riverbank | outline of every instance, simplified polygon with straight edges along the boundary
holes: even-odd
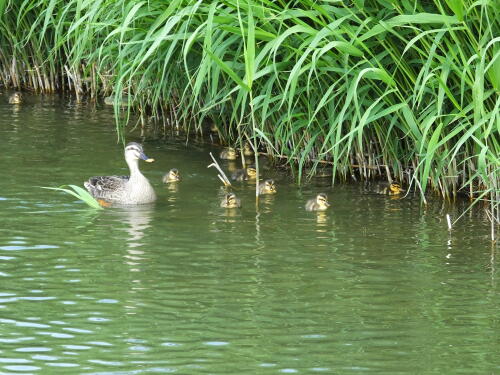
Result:
[[[0,85],[38,92],[70,91],[83,100],[115,95],[118,103],[125,94],[131,106],[115,108],[118,132],[124,134],[130,110],[182,128],[187,131],[206,132],[210,123],[216,124],[223,142],[241,146],[247,139],[258,149],[271,155],[279,155],[298,168],[297,180],[301,180],[321,163],[329,165],[335,179],[378,177],[397,180],[424,195],[433,191],[447,199],[462,193],[487,202],[493,218],[500,218],[499,153],[500,61],[498,51],[499,26],[492,3],[437,1],[409,6],[364,2],[341,3],[298,1],[290,3],[261,2],[257,3],[174,1],[166,9],[162,1],[107,1],[85,4],[75,0],[60,3],[46,2],[35,8],[27,1],[14,2],[4,9],[0,29]]]

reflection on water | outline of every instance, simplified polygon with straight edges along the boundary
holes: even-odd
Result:
[[[146,204],[148,205],[130,206],[125,206],[111,209],[116,220],[121,223],[125,224],[123,229],[128,233],[128,237],[126,238],[129,248],[133,248],[143,246],[141,240],[144,236],[146,230],[151,227],[150,221],[151,223],[154,208],[154,204]]]
[[[149,206],[112,208],[95,212],[67,195],[38,188],[72,183],[79,185],[90,175],[127,174],[122,145],[116,143],[112,109],[62,102],[55,97],[28,97],[18,111],[0,101],[0,143],[3,151],[0,208],[0,373],[86,373],[119,374],[139,373],[221,374],[452,373],[459,369],[469,373],[498,373],[498,251],[488,240],[489,228],[481,210],[474,210],[459,221],[451,232],[447,231],[446,213],[456,219],[465,207],[431,200],[427,208],[411,195],[393,198],[365,192],[359,185],[328,185],[326,178],[298,188],[289,177],[266,166],[263,158],[262,177],[276,180],[278,194],[261,196],[256,206],[255,185],[250,182],[235,183],[234,192],[242,201],[242,209],[228,210],[218,207],[224,192],[209,159],[207,146],[170,141],[163,143],[129,135],[129,140],[146,142],[148,151],[158,162],[141,166],[158,194],[158,201]],[[331,206],[327,212],[305,212],[304,201],[320,192],[328,194]],[[183,180],[177,184],[163,185],[160,177],[174,165],[183,172]],[[240,168],[239,162],[223,163],[225,170]]]
[[[179,192],[179,183],[177,182],[172,182],[167,184],[166,183],[165,188],[171,193],[172,193],[168,198],[169,201],[174,202],[176,199],[176,195],[174,194]]]
[[[113,209],[113,213],[117,222],[117,227],[123,225],[123,229],[127,234],[124,238],[126,242],[127,246],[126,254],[123,255],[125,262],[129,267],[129,272],[141,272],[140,266],[143,261],[147,260],[146,250],[142,248],[145,244],[142,240],[149,227],[150,229],[154,205],[140,205],[142,206],[122,207]]]

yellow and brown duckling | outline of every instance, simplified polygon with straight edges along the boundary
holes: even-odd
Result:
[[[328,201],[327,195],[323,193],[319,193],[315,198],[308,200],[304,208],[308,211],[323,211],[327,210],[330,205]]]
[[[220,153],[219,158],[225,160],[236,160],[236,159],[238,155],[235,149],[231,147],[225,147]]]
[[[179,171],[175,168],[173,168],[163,176],[162,181],[166,184],[174,182],[180,181],[181,179]]]
[[[219,129],[216,123],[212,121],[210,121],[210,131],[213,133],[218,133],[219,131]]]
[[[269,194],[273,194],[277,193],[277,192],[274,180],[270,179],[268,179],[261,183],[259,185],[259,194],[262,195]]]
[[[9,98],[8,103],[11,104],[19,104],[23,101],[21,93],[17,92],[14,92]]]
[[[379,182],[375,187],[373,191],[376,193],[386,195],[398,195],[405,191],[401,186],[399,183],[395,182],[390,183],[388,182]]]
[[[243,169],[239,169],[234,172],[231,176],[232,180],[239,181],[241,181],[252,180],[256,178],[256,168],[253,166],[248,166],[247,168]]]
[[[225,208],[240,208],[241,206],[241,201],[239,198],[238,199],[234,193],[229,193],[224,196],[222,200],[221,199],[220,207]]]
[[[113,95],[109,96],[104,98],[104,103],[105,105],[114,106],[116,102],[120,107],[126,107],[130,105],[131,105],[132,101],[131,99],[129,104],[129,99],[127,96],[123,96],[120,98],[115,102],[115,96]]]
[[[246,156],[253,156],[254,154],[253,148],[249,142],[245,142],[244,146],[243,147],[243,155]]]

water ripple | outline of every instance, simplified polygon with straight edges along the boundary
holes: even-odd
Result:
[[[51,348],[43,347],[25,347],[23,348],[19,348],[15,349],[15,351],[20,352],[48,352],[53,350]]]
[[[0,97],[0,133],[4,153],[17,161],[1,165],[9,179],[1,179],[0,277],[1,373],[45,373],[126,374],[167,373],[192,374],[266,374],[453,373],[458,367],[473,373],[498,373],[498,252],[491,245],[483,216],[473,211],[462,217],[450,234],[443,223],[445,212],[457,218],[461,209],[430,201],[424,208],[417,199],[396,200],[364,194],[357,186],[348,184],[296,186],[286,174],[261,165],[264,174],[276,180],[279,192],[271,199],[263,199],[255,209],[254,185],[243,183],[235,187],[244,204],[234,215],[218,207],[220,184],[212,169],[207,169],[208,151],[218,151],[203,144],[193,148],[180,143],[164,144],[130,131],[129,140],[141,141],[158,163],[141,167],[159,195],[156,204],[146,207],[91,210],[69,196],[39,189],[32,182],[45,186],[82,181],[88,176],[104,173],[128,174],[121,144],[116,143],[113,112],[38,98],[12,118]],[[321,190],[330,195],[332,210],[319,214],[304,211],[304,201]],[[161,174],[175,165],[185,177],[176,190],[161,185]]]
[[[18,321],[11,319],[1,319],[0,317],[0,323],[14,324],[16,326],[21,327],[40,328],[48,328],[51,326],[50,325],[35,323],[28,322]]]

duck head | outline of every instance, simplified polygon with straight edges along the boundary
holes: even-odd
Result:
[[[270,179],[264,181],[264,186],[263,190],[268,193],[273,194],[277,192],[274,180]]]
[[[391,183],[389,186],[389,188],[391,195],[395,195],[399,194],[404,191],[399,183]]]
[[[163,181],[164,183],[180,181],[181,179],[179,171],[175,168],[172,168],[168,173],[163,176]]]
[[[324,209],[328,208],[330,205],[328,201],[327,195],[323,193],[319,193],[316,197],[316,204],[317,204],[319,208]]]
[[[125,158],[127,162],[132,161],[143,160],[147,162],[154,162],[154,159],[149,157],[144,153],[142,145],[138,143],[135,142],[131,142],[126,145],[125,150]]]

